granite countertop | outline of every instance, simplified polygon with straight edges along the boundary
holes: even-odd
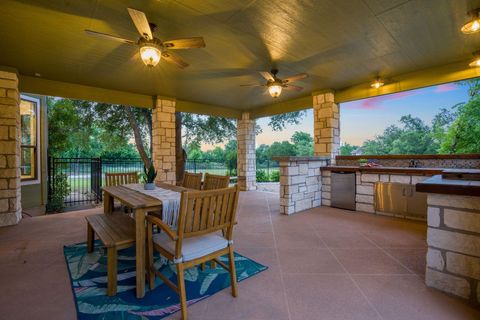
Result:
[[[468,180],[468,174],[464,174],[466,175],[461,179],[457,179],[447,178],[441,175],[436,175],[421,182],[416,184],[416,191],[419,192],[431,193],[444,194],[457,195],[476,196],[480,196],[480,180]],[[450,170],[446,170],[447,173]]]
[[[346,172],[358,172],[381,173],[392,173],[403,174],[426,175],[431,175],[440,174],[446,169],[440,168],[426,168],[404,167],[388,167],[384,166],[374,167],[349,166],[326,166],[321,168],[321,170],[328,171],[337,172],[341,171]]]

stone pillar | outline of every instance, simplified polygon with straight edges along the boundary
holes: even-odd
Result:
[[[175,149],[175,100],[157,99],[152,114],[152,157],[155,168],[157,171],[157,176],[156,181],[172,184],[176,184],[176,172]]]
[[[20,165],[20,147],[21,143],[20,138],[20,116],[18,82],[17,74],[12,72],[0,71],[0,226],[4,226],[17,224],[20,220],[22,216],[21,202]]]
[[[432,287],[470,301],[474,304],[480,305],[480,197],[470,196],[439,194],[428,193],[428,223],[427,240],[428,246],[426,275],[425,279],[427,286]]]
[[[256,165],[255,142],[255,131],[256,121],[251,119],[249,113],[242,113],[241,119],[237,120],[237,172],[238,184],[243,191],[256,190]]]
[[[331,158],[331,164],[335,163],[335,156],[339,154],[340,140],[340,127],[339,122],[340,113],[338,105],[334,101],[334,95],[333,91],[325,91],[327,92],[315,93],[313,95],[314,123],[314,156],[327,156]]]

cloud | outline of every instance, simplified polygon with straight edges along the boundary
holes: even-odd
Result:
[[[399,100],[416,95],[420,93],[418,90],[412,90],[410,91],[406,91],[393,94],[386,95],[374,97],[356,101],[345,103],[345,106],[350,109],[362,109],[369,110],[380,109],[385,101]]]
[[[444,84],[436,86],[434,90],[435,93],[440,93],[452,91],[458,90],[458,86],[456,84],[452,83],[446,83],[448,84]]]

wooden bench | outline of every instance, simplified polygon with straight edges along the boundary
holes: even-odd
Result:
[[[94,249],[94,241],[95,233],[107,249],[107,279],[108,277],[107,292],[108,296],[112,296],[116,295],[117,287],[117,251],[131,246],[135,244],[135,221],[127,215],[117,214],[111,214],[107,215],[103,214],[99,214],[86,217],[88,227],[87,228],[87,249],[90,254]]]

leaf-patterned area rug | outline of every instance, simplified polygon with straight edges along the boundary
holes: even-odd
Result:
[[[115,319],[119,320],[146,319],[161,319],[173,313],[177,312],[180,308],[178,295],[157,277],[155,289],[151,291],[147,287],[145,297],[137,300],[135,293],[135,246],[118,251],[118,258],[117,295],[112,297],[106,296],[107,280],[107,264],[106,249],[101,247],[101,243],[97,239],[94,252],[90,254],[87,253],[86,242],[63,247],[68,268],[79,320],[104,320]],[[188,306],[212,295],[225,288],[230,286],[229,273],[219,266],[212,270],[208,264],[203,272],[198,266],[185,270],[185,280]],[[235,253],[235,262],[238,281],[241,281],[267,269],[267,267],[239,254]],[[155,255],[155,266],[173,282],[177,282],[175,265],[168,263],[165,258]],[[220,258],[227,263],[229,259],[225,256]]]

